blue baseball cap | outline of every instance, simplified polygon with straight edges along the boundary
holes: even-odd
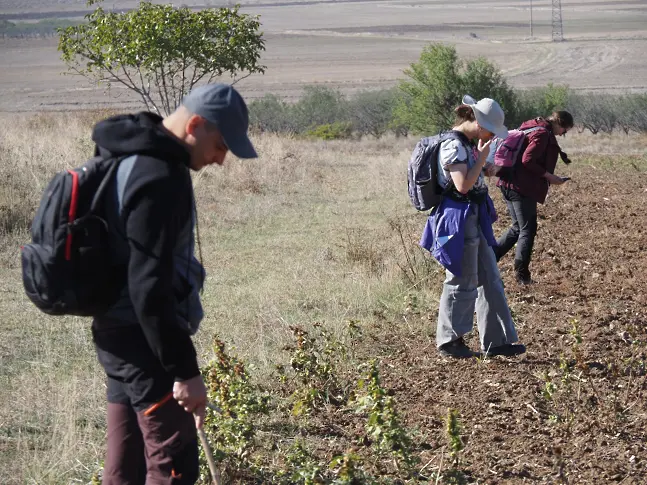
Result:
[[[192,113],[201,116],[217,127],[223,137],[225,144],[234,155],[240,158],[257,158],[258,156],[248,136],[249,119],[247,106],[241,95],[230,85],[218,83],[199,86],[194,89],[183,98],[182,105]]]

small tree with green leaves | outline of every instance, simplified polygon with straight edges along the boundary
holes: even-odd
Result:
[[[461,88],[459,68],[460,63],[456,49],[440,44],[431,44],[423,49],[418,62],[412,64],[404,73],[409,79],[401,82],[399,87],[404,94],[395,110],[396,119],[409,127],[413,133],[423,133],[429,130],[434,131],[451,123],[452,117],[452,110],[461,98]]]
[[[461,101],[463,95],[469,94],[477,100],[486,97],[494,99],[498,102],[506,113],[506,119],[515,117],[516,105],[516,96],[497,67],[482,57],[467,61],[460,58],[454,47],[441,44],[432,44],[424,48],[418,62],[412,64],[404,73],[410,79],[400,82],[399,87],[404,94],[395,109],[395,120],[408,127],[414,133],[431,133],[450,128],[454,117],[453,110]]]
[[[258,17],[239,13],[239,4],[232,8],[206,9],[194,12],[186,6],[180,8],[142,1],[137,9],[124,12],[108,12],[99,7],[87,16],[84,24],[59,29],[59,49],[69,72],[83,76],[94,82],[109,86],[116,84],[124,86],[138,95],[150,111],[168,114],[178,107],[184,95],[200,82],[210,82],[226,73],[234,78],[233,83],[254,73],[264,72],[265,67],[259,63],[261,51],[265,49]],[[89,6],[102,0],[88,0]]]
[[[484,98],[490,98],[496,100],[505,112],[506,123],[510,124],[515,119],[518,108],[518,101],[516,93],[508,84],[502,73],[497,66],[483,57],[479,57],[465,62],[461,77],[463,93],[472,95],[476,100]]]

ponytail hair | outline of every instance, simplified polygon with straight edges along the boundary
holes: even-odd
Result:
[[[455,117],[455,124],[459,125],[464,122],[475,121],[476,118],[472,109],[469,105],[463,104],[457,107],[454,111]]]
[[[546,121],[555,122],[561,127],[567,129],[571,129],[574,125],[574,120],[572,114],[567,111],[554,111],[551,115]]]

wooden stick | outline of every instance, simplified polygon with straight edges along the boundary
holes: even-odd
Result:
[[[222,413],[222,409],[215,405],[209,402],[207,402],[206,406],[215,412],[220,413]]]
[[[213,485],[221,485],[221,477],[214,460],[212,451],[210,447],[205,433],[203,429],[199,427],[198,433],[202,446],[205,452],[205,454],[211,474],[213,482]]]

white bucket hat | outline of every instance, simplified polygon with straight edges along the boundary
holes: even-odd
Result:
[[[505,115],[501,107],[495,100],[488,98],[484,98],[477,102],[475,99],[468,95],[465,95],[462,100],[463,104],[470,106],[475,114],[476,120],[480,126],[489,131],[499,138],[506,138],[508,135],[508,130],[504,123]]]

